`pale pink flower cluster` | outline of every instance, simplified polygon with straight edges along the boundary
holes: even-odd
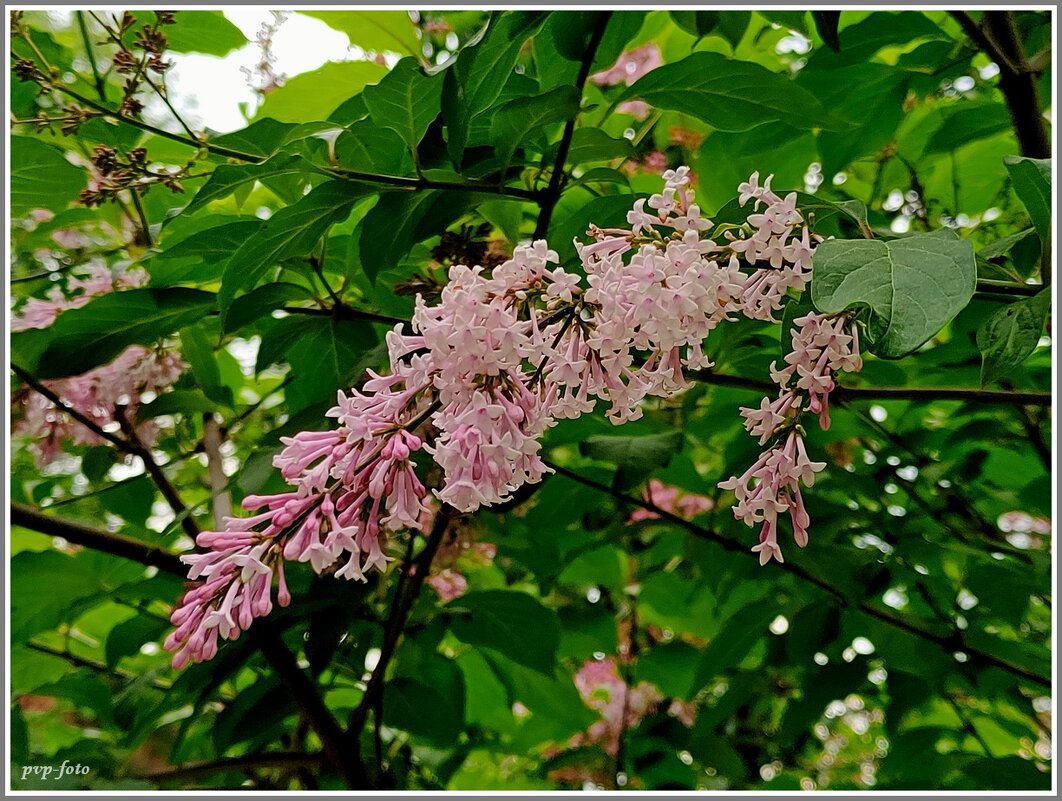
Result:
[[[772,363],[772,379],[781,387],[775,401],[764,397],[758,409],[742,408],[746,429],[763,444],[772,441],[771,445],[745,473],[720,483],[720,488],[733,490],[737,498],[734,515],[749,526],[762,523],[758,544],[753,548],[763,565],[772,558],[784,561],[778,542],[778,516],[787,512],[790,516],[795,541],[801,548],[807,544],[810,519],[804,505],[799,485],[812,486],[817,473],[825,468],[825,463],[811,461],[806,451],[801,420],[805,412],[818,413],[820,428],[829,428],[829,394],[835,387],[834,375],[841,371],[855,372],[862,368],[857,327],[847,315],[828,316],[810,313],[794,321],[792,350],[785,358],[786,366],[780,370]]]
[[[591,229],[592,244],[575,243],[586,279],[557,266],[558,256],[543,240],[518,247],[512,257],[494,269],[454,264],[438,304],[418,298],[409,334],[398,325],[387,337],[391,371],[340,398],[329,414],[340,424],[335,431],[307,432],[289,439],[275,463],[293,490],[271,497],[245,499],[244,508],[262,511],[253,518],[230,520],[228,532],[204,534],[199,544],[209,551],[184,557],[203,584],[191,592],[175,615],[177,630],[168,642],[177,663],[210,658],[218,636],[235,637],[255,617],[268,611],[274,574],[283,560],[306,561],[318,572],[334,569],[339,577],[363,579],[366,571],[385,568],[387,533],[422,528],[431,513],[414,458],[420,450],[430,455],[443,474],[435,496],[461,513],[510,500],[520,486],[541,480],[548,470],[540,457],[540,438],[554,422],[590,412],[599,400],[610,405],[605,414],[616,423],[639,418],[645,397],[669,397],[688,385],[683,371],[711,366],[701,346],[712,328],[740,313],[756,318],[798,284],[811,258],[788,239],[802,220],[789,197],[781,200],[754,176],[741,190],[765,209],[749,217],[751,236],[717,243],[704,234],[711,226],[694,200],[687,167],[664,172],[664,191],[637,202],[628,214],[629,229]],[[437,579],[441,596],[464,591],[456,575]],[[753,254],[778,246],[783,250],[777,270],[772,252],[763,265]],[[741,254],[755,268],[742,272]]]
[[[130,345],[111,362],[77,376],[42,382],[70,407],[81,413],[103,428],[115,423],[121,408],[126,420],[133,422],[144,395],[158,393],[174,383],[187,366],[174,352]],[[11,328],[15,332],[49,327],[63,311],[83,306],[95,297],[116,290],[144,286],[148,275],[141,269],[128,270],[115,275],[104,264],[92,264],[87,275],[68,278],[65,292],[58,286],[52,286],[45,299],[29,298],[12,317]],[[64,444],[95,445],[105,441],[39,393],[29,392],[22,397],[15,416],[14,433],[32,438],[29,448],[42,468],[63,454]],[[136,432],[142,443],[151,446],[157,437],[157,428],[151,420],[136,425]]]
[[[653,478],[648,481],[643,496],[646,501],[660,509],[688,520],[713,508],[714,502],[710,497],[693,493],[685,492],[676,487],[665,484],[657,479]],[[630,523],[659,518],[659,514],[650,510],[639,508],[632,513],[629,519]]]
[[[273,496],[247,496],[242,503],[245,509],[259,513],[249,518],[229,518],[226,531],[200,533],[196,543],[206,551],[181,556],[190,567],[189,578],[202,582],[187,592],[170,618],[176,627],[165,642],[176,667],[213,658],[219,638],[236,639],[255,619],[271,612],[274,573],[279,584],[278,601],[285,606],[290,599],[283,574],[283,561],[308,562],[317,573],[333,569],[337,577],[364,580],[366,571],[384,569],[390,558],[383,552],[387,533],[421,526],[427,514],[426,490],[415,471],[414,455],[423,449],[423,440],[414,431],[430,412],[424,386],[408,386],[406,379],[418,371],[396,357],[405,343],[394,331],[388,338],[396,371],[386,377],[373,375],[360,392],[339,393],[337,404],[327,414],[340,422],[336,430],[303,433],[282,440],[285,446],[273,462],[293,489]]]
[[[744,285],[741,298],[744,313],[752,318],[773,321],[773,313],[781,307],[789,290],[802,291],[810,278],[815,241],[796,205],[797,194],[793,192],[782,198],[770,190],[771,176],[760,187],[759,172],[754,172],[748,181],[739,185],[739,200],[742,206],[752,199],[754,212],[747,217],[748,224],[755,229],[751,236],[739,237],[730,231],[726,233],[729,251],[743,257],[746,262],[759,268]]]
[[[574,748],[590,743],[598,744],[613,757],[617,754],[621,736],[623,731],[636,725],[648,715],[654,712],[664,697],[656,686],[643,680],[634,686],[629,686],[620,674],[615,659],[607,658],[602,660],[588,660],[574,676],[574,682],[585,704],[600,714],[601,718],[593,723],[586,731],[572,737],[567,745]]]
[[[640,47],[622,53],[611,68],[591,75],[590,80],[598,86],[631,85],[644,75],[663,64],[663,58],[658,46],[651,42]],[[622,103],[616,108],[618,112],[632,115],[637,119],[645,119],[649,112],[649,105],[643,101],[635,100]]]

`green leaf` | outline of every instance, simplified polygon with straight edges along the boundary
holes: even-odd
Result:
[[[1014,183],[1014,188],[1027,210],[1038,235],[1045,245],[1051,241],[1051,210],[1052,206],[1051,183],[1051,160],[1012,156],[1008,156],[1003,160]]]
[[[199,53],[214,56],[224,56],[248,43],[246,36],[220,11],[190,10],[176,12],[174,24],[162,26],[161,31],[166,35],[169,50],[181,53]],[[155,24],[155,14],[146,10],[133,13],[142,24]]]
[[[238,292],[252,288],[273,266],[286,259],[306,257],[311,253],[330,226],[346,217],[357,200],[376,191],[377,187],[350,181],[328,181],[319,185],[296,203],[282,209],[262,224],[256,236],[244,242],[236,251],[225,266],[219,298],[224,323],[229,308]]]
[[[814,276],[811,286],[812,301],[819,312],[836,313],[854,306],[868,306],[871,310],[869,331],[874,354],[887,358],[898,358],[917,349],[949,322],[972,298],[976,281],[976,265],[971,244],[961,239],[952,231],[946,229],[930,234],[912,236],[888,242],[877,240],[856,241],[828,240],[817,248],[814,258]]]
[[[486,590],[467,593],[444,607],[452,614],[450,629],[454,636],[467,644],[497,651],[517,663],[551,676],[555,664],[560,632],[555,614],[530,595],[521,592],[500,590]]]
[[[297,284],[277,281],[263,285],[242,296],[235,299],[229,309],[225,319],[224,334],[232,333],[292,301],[305,301],[312,297],[310,290]]]
[[[268,116],[254,121],[244,129],[210,138],[211,143],[254,156],[266,158],[275,154],[284,146],[336,127],[334,123],[319,121],[304,123],[281,122]]]
[[[988,318],[977,331],[976,342],[982,353],[981,384],[985,385],[994,380],[1005,375],[1022,364],[1035,349],[1043,331],[1045,321],[1051,305],[1050,289],[1045,289],[1033,297],[1009,304]]]
[[[767,634],[770,622],[777,616],[779,609],[768,603],[753,603],[743,607],[721,625],[719,634],[713,638],[703,652],[694,683],[695,692],[704,686],[714,677],[737,667],[756,643]]]
[[[986,260],[993,260],[1004,256],[1011,251],[1013,247],[1028,237],[1036,234],[1036,230],[1031,227],[1018,232],[993,241],[983,247],[977,254],[979,258]]]
[[[670,15],[673,21],[681,28],[692,35],[699,38],[708,35],[719,25],[721,16],[724,12],[706,10],[702,11],[670,10]]]
[[[806,19],[806,11],[785,11],[779,10],[757,9],[757,13],[769,21],[790,30],[799,32],[806,35],[809,31]]]
[[[312,166],[299,156],[279,154],[260,163],[237,165],[219,165],[184,210],[190,215],[210,202],[230,196],[245,187],[251,188],[258,181],[271,177],[283,175],[309,175],[313,170]]]
[[[164,287],[188,281],[210,281],[218,279],[221,275],[223,266],[238,248],[258,233],[265,222],[258,219],[243,219],[198,231],[171,244],[167,242],[161,251],[151,256],[146,267],[151,276],[151,285]]]
[[[816,30],[826,45],[835,52],[840,52],[840,45],[838,33],[838,26],[841,12],[828,10],[813,11],[812,16]]]
[[[86,172],[70,163],[60,150],[32,137],[11,136],[9,200],[11,217],[20,217],[35,209],[42,208],[57,212],[76,199],[80,191],[85,188],[87,180]]]
[[[717,52],[695,52],[684,59],[655,69],[641,78],[620,95],[616,103],[638,98],[655,107],[688,114],[722,131],[744,131],[768,122],[782,122],[796,128],[809,129],[832,124],[817,99],[784,75],[771,72],[759,64],[728,59]]]
[[[393,129],[381,127],[372,120],[364,119],[351,124],[335,141],[335,157],[341,167],[349,170],[396,175],[409,175],[413,170],[413,162],[410,156],[412,150],[408,149],[402,139]]]
[[[443,79],[442,75],[426,75],[414,57],[401,59],[378,84],[366,88],[363,94],[366,105],[373,120],[377,125],[394,130],[414,153],[429,126],[439,113]]]
[[[62,312],[50,328],[16,333],[11,337],[13,361],[43,379],[79,374],[112,360],[130,345],[151,345],[161,338],[197,321],[215,307],[214,293],[185,288],[152,289],[144,288],[98,296],[84,306]]]
[[[400,676],[387,683],[384,689],[384,723],[441,745],[451,745],[462,730],[464,721],[463,690],[459,695],[454,687],[429,686],[412,678]],[[459,670],[456,679],[461,680]]]
[[[202,325],[195,325],[183,329],[180,333],[182,357],[187,361],[198,386],[207,397],[219,405],[232,409],[233,401],[232,389],[222,384],[220,370],[214,354],[214,349]]]
[[[928,154],[954,151],[974,140],[984,138],[1010,129],[1012,123],[1004,105],[996,102],[979,102],[977,103],[966,103],[943,110],[945,117],[944,123],[930,137],[924,152]]]
[[[548,12],[511,11],[493,14],[481,40],[474,39],[462,49],[453,65],[446,73],[443,92],[442,109],[448,133],[448,149],[454,164],[460,164],[472,119],[486,111],[500,95],[513,70],[525,41],[540,29],[548,16]]]
[[[513,100],[494,110],[491,132],[491,140],[503,171],[508,168],[515,150],[533,132],[546,125],[567,120],[578,113],[581,93],[574,86],[564,86],[540,95]]]
[[[581,442],[579,448],[582,455],[612,463],[622,468],[636,468],[650,471],[657,468],[666,466],[674,454],[682,449],[683,439],[683,431],[675,430],[664,433],[639,436],[592,436]]]
[[[209,399],[201,392],[197,390],[175,390],[160,395],[150,403],[142,405],[138,408],[137,417],[138,421],[150,419],[158,416],[175,414],[196,415],[216,411],[217,404]]]
[[[365,370],[365,355],[377,344],[378,338],[372,326],[365,321],[337,319],[330,317],[309,317],[298,322],[297,337],[286,347],[286,356],[298,380],[286,390],[290,408],[303,408],[314,402],[334,400],[336,391],[351,386]]]
[[[133,617],[115,626],[108,634],[105,646],[105,659],[108,666],[112,668],[116,667],[122,658],[138,654],[145,643],[155,642],[168,632],[169,626],[167,621],[148,614],[141,614]]]
[[[417,31],[407,11],[370,10],[321,11],[317,10],[300,10],[301,13],[321,20],[334,29],[347,34],[352,44],[374,53],[394,52],[406,55],[416,56],[420,54],[421,46]]]
[[[303,122],[327,119],[329,114],[345,101],[369,85],[374,84],[387,74],[387,68],[370,61],[330,62],[316,70],[298,75],[286,82],[281,88],[269,93],[256,114],[257,118],[269,117],[282,122]]]
[[[621,158],[633,158],[635,154],[634,147],[629,139],[612,137],[599,127],[581,127],[574,131],[568,153],[568,163],[574,165],[582,164],[587,162],[608,161]],[[552,147],[546,158],[550,163],[555,159],[556,151]]]

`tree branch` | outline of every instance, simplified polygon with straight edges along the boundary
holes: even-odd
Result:
[[[1051,158],[1051,147],[1038,95],[1035,71],[1027,61],[1012,14],[1008,11],[985,11],[981,26],[967,12],[951,10],[950,15],[958,21],[967,35],[1000,69],[999,87],[1004,96],[1022,154],[1033,158]]]
[[[455,514],[455,510],[447,504],[443,504],[436,517],[426,543],[413,565],[403,564],[403,570],[409,574],[402,577],[393,602],[391,615],[386,625],[380,658],[372,673],[363,697],[357,708],[352,712],[348,723],[347,737],[357,743],[364,728],[369,712],[378,702],[378,696],[382,696],[384,680],[387,668],[395,652],[406,622],[428,574],[433,560]]]
[[[40,533],[65,539],[69,542],[150,566],[184,578],[188,569],[177,556],[153,545],[119,534],[113,533],[49,515],[29,505],[15,502],[11,504],[11,520],[12,524]]]
[[[565,174],[564,169],[574,133],[578,111],[565,124],[548,186],[539,201],[540,211],[533,236],[535,240],[544,238],[547,234],[554,209],[561,196]],[[581,96],[596,54],[611,16],[611,12],[601,12],[589,40],[575,82],[575,86]]]
[[[800,577],[827,593],[842,607],[854,608],[883,622],[937,645],[949,653],[960,650],[982,663],[998,667],[1016,676],[1050,688],[1051,680],[1020,666],[1012,664],[994,655],[972,647],[965,643],[961,630],[954,628],[948,634],[940,634],[923,628],[883,610],[865,601],[853,605],[843,593],[799,566],[789,562],[776,563],[777,568]],[[700,538],[712,541],[731,551],[743,554],[748,558],[757,559],[757,555],[740,543],[682,518],[640,498],[633,497],[544,459],[545,464],[557,473],[590,488],[646,510]]]
[[[853,387],[837,386],[830,395],[839,402],[865,400],[908,400],[921,401],[944,400],[1041,406],[1049,406],[1053,403],[1051,392],[987,390],[973,388],[923,387]],[[689,373],[691,379],[708,384],[753,390],[765,393],[777,392],[777,386],[770,382],[757,379],[718,373],[703,370]]]
[[[270,752],[184,765],[173,769],[152,773],[136,774],[131,777],[161,784],[197,778],[221,772],[277,768],[286,769],[298,767],[320,767],[325,755],[318,753],[290,752]]]

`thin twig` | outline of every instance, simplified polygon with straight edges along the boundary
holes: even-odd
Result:
[[[831,395],[839,401],[876,400],[906,400],[921,401],[944,400],[1041,406],[1051,406],[1052,396],[1051,392],[990,390],[961,387],[853,387],[837,386]],[[690,373],[690,378],[703,383],[767,392],[777,392],[777,386],[768,381],[701,370]]]
[[[401,594],[396,594],[393,601],[392,612],[385,629],[380,657],[373,671],[361,701],[351,714],[347,730],[347,737],[357,742],[365,725],[369,711],[376,702],[376,695],[382,693],[386,671],[395,652],[405,624],[427,576],[436,553],[448,529],[455,510],[447,504],[443,504],[438,512],[425,545],[412,566],[404,565],[403,570],[412,569]]]
[[[949,653],[961,650],[967,653],[971,659],[1001,668],[1015,675],[1043,686],[1051,686],[1050,680],[1032,671],[970,646],[964,640],[961,630],[955,628],[947,634],[940,634],[927,630],[864,601],[854,604],[839,590],[795,564],[788,562],[776,563],[777,568],[798,576],[826,592],[843,607],[853,607],[872,617],[937,645]],[[558,474],[622,501],[642,508],[698,537],[715,542],[727,550],[743,554],[749,558],[759,558],[752,551],[730,538],[686,520],[643,499],[627,495],[613,488],[544,459],[545,465]]]
[[[153,773],[133,774],[132,778],[154,782],[159,784],[198,778],[221,772],[236,771],[250,771],[258,769],[292,768],[307,767],[319,768],[324,759],[324,755],[319,753],[291,752],[268,752],[180,766],[176,768]]]
[[[553,211],[562,194],[565,175],[564,169],[574,133],[578,112],[566,121],[558,148],[549,183],[539,202],[540,208],[533,239],[543,239],[548,231]],[[580,100],[598,48],[602,40],[612,12],[598,12],[600,15],[589,40],[574,84],[580,95]]]
[[[106,90],[106,85],[99,71],[94,51],[90,39],[83,11],[76,11],[76,17],[82,39],[90,65],[97,93],[101,102],[107,103]]]

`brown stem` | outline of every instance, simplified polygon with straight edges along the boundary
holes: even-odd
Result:
[[[227,489],[228,481],[223,468],[223,459],[220,450],[223,439],[220,426],[214,414],[209,412],[203,414],[203,449],[208,461],[208,473],[213,499],[213,517],[216,530],[224,530],[226,518],[232,516],[232,501],[231,494]]]
[[[400,585],[393,602],[392,612],[385,629],[380,658],[372,673],[364,695],[358,706],[351,714],[347,730],[347,737],[357,743],[365,726],[369,710],[378,702],[377,695],[382,696],[385,675],[388,666],[396,651],[403,629],[430,569],[431,565],[456,510],[444,503],[437,514],[426,543],[416,560],[411,572]],[[403,565],[403,570],[409,571],[411,566]]]
[[[776,563],[776,568],[796,575],[820,588],[834,598],[840,606],[858,608],[861,612],[939,646],[949,653],[959,650],[966,652],[972,660],[995,666],[1022,678],[1043,686],[1051,686],[1050,680],[1021,666],[1012,664],[994,655],[972,647],[965,643],[961,630],[954,628],[945,635],[930,631],[872,605],[865,600],[853,605],[842,592],[798,566],[789,562]],[[758,557],[737,541],[700,526],[642,499],[627,495],[613,488],[553,463],[543,460],[554,472],[617,499],[652,512],[661,518],[688,531],[695,536],[715,542],[727,550],[743,554],[750,558]]]
[[[159,783],[168,783],[193,779],[221,772],[278,768],[282,769],[308,767],[319,768],[323,761],[323,755],[319,753],[291,752],[270,752],[217,760],[180,766],[176,768],[153,773],[135,774],[133,778]]]
[[[947,387],[851,387],[837,386],[831,396],[839,401],[876,400],[913,400],[918,401],[947,400],[1041,406],[1051,406],[1053,395],[1049,392],[986,390],[973,388]],[[690,378],[703,383],[774,393],[778,387],[771,382],[703,370],[690,373]]]
[[[533,239],[543,239],[547,234],[554,209],[561,196],[565,174],[564,169],[574,133],[578,111],[565,124],[548,186],[539,201],[540,208]],[[581,96],[598,48],[600,44],[611,16],[611,12],[601,12],[586,48],[576,79],[575,85]]]

